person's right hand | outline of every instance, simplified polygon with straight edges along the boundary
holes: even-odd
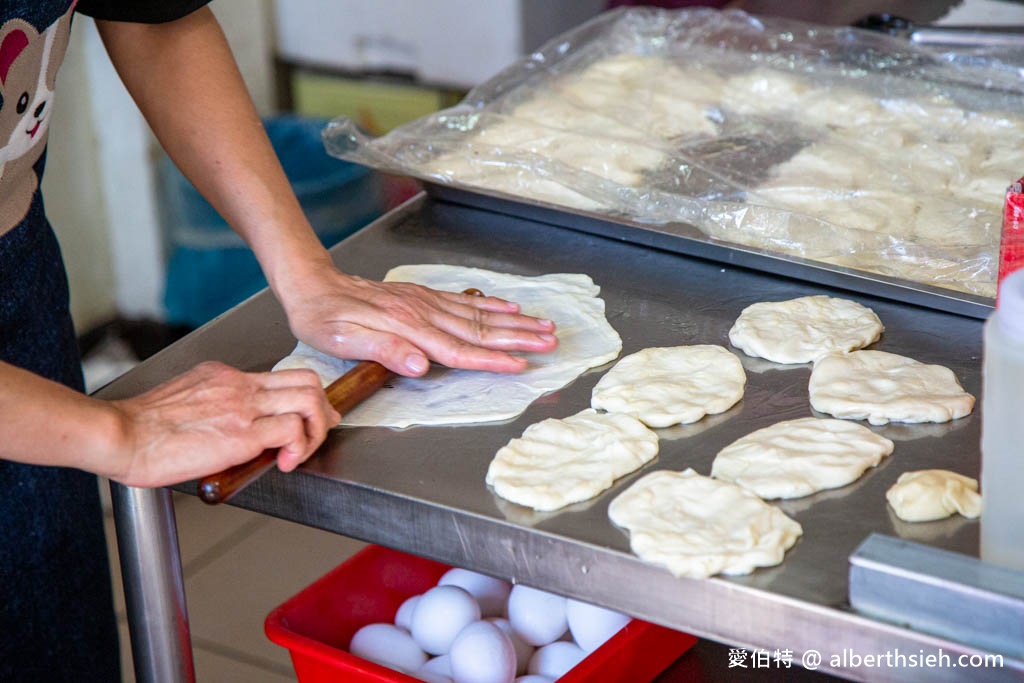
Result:
[[[268,448],[280,448],[277,463],[281,471],[290,471],[310,456],[325,438],[328,430],[340,421],[340,415],[330,406],[316,373],[305,370],[291,370],[268,373],[245,373],[216,362],[207,362],[143,394],[113,403],[121,418],[122,429],[119,447],[127,464],[124,472],[111,477],[123,484],[140,487],[163,486],[205,476],[252,459]]]

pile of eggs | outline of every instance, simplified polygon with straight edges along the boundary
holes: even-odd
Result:
[[[352,654],[402,672],[429,683],[553,683],[630,622],[630,617],[603,608],[521,585],[513,586],[504,581],[456,567],[443,574],[437,585],[424,593],[408,598],[398,609],[393,623],[377,623],[364,626],[354,634],[348,649]]]

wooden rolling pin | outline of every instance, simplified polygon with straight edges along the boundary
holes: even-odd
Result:
[[[275,466],[278,449],[273,448],[265,450],[254,459],[200,479],[197,488],[197,495],[205,502],[212,505],[224,503]],[[342,416],[373,394],[392,378],[392,373],[381,364],[373,361],[362,361],[328,386],[325,390],[330,403]],[[462,293],[475,296],[484,296],[480,290],[471,287]]]

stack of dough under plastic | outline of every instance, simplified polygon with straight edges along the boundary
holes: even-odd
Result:
[[[603,179],[619,186],[642,187],[647,173],[671,161],[671,150],[665,142],[682,137],[716,135],[716,104],[721,92],[721,79],[711,71],[680,67],[661,58],[621,53],[598,61],[584,71],[559,79],[527,100],[487,115],[475,136],[464,147],[432,159],[423,170],[429,175],[585,210],[607,209],[601,198],[585,195],[570,188],[591,185],[601,192],[610,190],[599,185]],[[572,181],[580,172],[592,176],[581,183]]]
[[[725,99],[749,115],[792,117],[825,134],[773,170],[768,179],[748,195],[747,201],[782,207],[848,228],[878,236],[879,252],[864,248],[828,261],[921,282],[960,289],[976,289],[968,282],[978,274],[962,264],[963,257],[990,258],[998,244],[1003,200],[1007,186],[1021,174],[1018,151],[1024,143],[1024,119],[967,111],[941,95],[925,99],[875,98],[848,88],[820,89],[787,74],[761,70],[729,81]],[[740,98],[752,90],[787,93],[787,97]],[[895,250],[886,250],[894,239],[907,244],[898,248],[900,258],[893,258]],[[983,285],[977,293],[994,295],[994,287]]]
[[[511,97],[481,114],[465,144],[430,160],[419,170],[433,177],[589,211],[627,211],[640,220],[692,222],[715,238],[991,297],[994,293],[994,267],[1005,188],[1020,175],[1016,154],[1024,142],[1024,118],[968,111],[944,96],[878,97],[842,84],[817,84],[795,73],[758,67],[729,76],[701,66],[699,57],[684,65],[656,55],[617,54],[600,59],[578,72],[561,74],[524,97]],[[753,137],[766,137],[769,156],[774,135],[802,138],[796,152],[763,169],[755,158],[747,171],[734,162],[699,155],[701,140],[740,144],[744,129]],[[732,201],[715,203],[725,195],[772,209],[750,213]],[[715,191],[701,197],[698,176],[714,184]],[[687,193],[707,204],[687,203]],[[680,186],[665,190],[666,177]]]

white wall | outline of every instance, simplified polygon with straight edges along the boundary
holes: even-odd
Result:
[[[273,0],[216,0],[211,5],[225,33],[254,102],[261,115],[274,113],[277,100],[273,67],[274,49]]]
[[[130,317],[161,318],[164,269],[161,228],[157,209],[154,160],[159,157],[155,141],[108,61],[91,18],[76,16],[69,50],[60,74],[43,189],[48,215],[61,242],[72,288],[72,314],[80,333],[118,313]],[[211,5],[221,22],[260,112],[270,114],[276,100],[274,89],[270,0],[219,0]]]
[[[78,330],[85,330],[116,314],[115,285],[111,264],[107,209],[98,180],[100,176],[96,127],[93,121],[88,73],[86,66],[83,22],[76,20],[64,64],[58,77],[54,112],[49,134],[47,166],[42,186],[48,215],[61,243],[72,289],[72,311]]]

